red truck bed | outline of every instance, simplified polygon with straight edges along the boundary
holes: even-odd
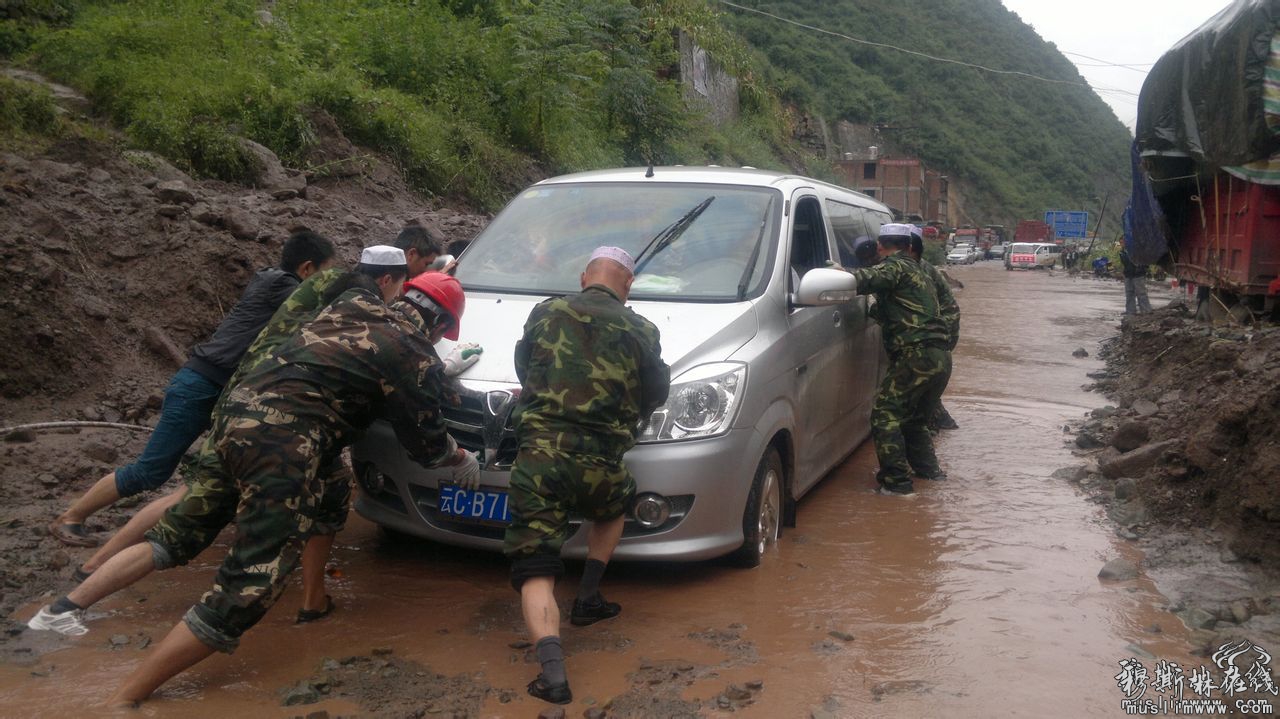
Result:
[[[1275,295],[1280,288],[1280,187],[1249,183],[1222,172],[1211,187],[1204,187],[1199,212],[1193,212],[1188,228],[1174,249],[1175,271],[1180,280],[1244,294]]]

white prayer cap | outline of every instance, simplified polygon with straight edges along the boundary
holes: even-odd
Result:
[[[878,236],[882,238],[887,237],[902,237],[909,238],[912,233],[913,226],[908,224],[898,223],[889,223],[883,225],[880,229]]]
[[[629,271],[634,273],[635,267],[635,262],[631,255],[626,251],[621,248],[612,246],[602,246],[594,250],[590,257],[589,262],[601,258],[611,260],[621,265]]]
[[[407,265],[407,259],[402,249],[386,245],[374,245],[363,249],[360,260],[360,265],[373,266],[379,266],[398,267]]]

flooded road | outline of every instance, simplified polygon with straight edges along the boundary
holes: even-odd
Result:
[[[1096,343],[1114,332],[1124,302],[1120,283],[1005,270],[991,261],[952,271],[967,286],[957,294],[962,310],[962,336],[945,402],[961,427],[938,436],[937,450],[950,481],[918,485],[913,500],[873,495],[874,451],[867,442],[800,503],[798,521],[757,571],[712,565],[614,565],[605,578],[605,593],[626,608],[617,620],[581,629],[565,625],[564,640],[575,700],[568,717],[614,698],[614,712],[645,705],[632,716],[720,715],[729,710],[747,717],[860,717],[1119,716],[1118,661],[1140,649],[1160,658],[1191,663],[1186,631],[1147,582],[1104,584],[1095,577],[1107,559],[1140,557],[1072,485],[1049,474],[1076,463],[1061,427],[1106,401],[1082,390],[1086,372],[1101,369]],[[300,593],[292,590],[232,657],[217,656],[167,686],[135,716],[301,716],[324,709],[334,716],[370,713],[345,699],[282,708],[280,691],[320,672],[323,660],[377,652],[490,687],[478,715],[534,717],[547,705],[525,696],[523,687],[537,672],[524,653],[518,606],[502,558],[425,544],[398,544],[355,515],[336,548],[335,615],[313,625],[292,625]],[[192,566],[153,576],[97,606],[90,635],[74,639],[29,638],[30,658],[0,664],[0,715],[34,717],[79,714],[108,694],[147,650],[206,588],[226,545],[219,545]],[[579,568],[573,565],[558,594],[567,608]],[[749,701],[728,690],[731,685],[748,686]],[[1089,350],[1089,358],[1072,357],[1077,346]]]

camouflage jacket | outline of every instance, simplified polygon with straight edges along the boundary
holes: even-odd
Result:
[[[234,387],[241,378],[274,352],[277,347],[287,340],[305,324],[311,321],[325,307],[324,294],[345,271],[339,268],[330,268],[311,275],[285,299],[247,350],[235,374],[228,383],[228,387]]]
[[[521,448],[544,448],[620,461],[623,454],[635,444],[639,423],[666,401],[670,382],[669,369],[661,358],[659,330],[650,322],[626,307],[610,289],[594,284],[578,294],[547,300],[535,306],[525,324],[523,336],[515,348],[515,368],[523,386],[514,414],[516,435]]]
[[[940,270],[926,261],[921,260],[919,264],[934,283],[940,312],[949,334],[948,349],[954,349],[958,341],[960,324],[960,310],[954,295],[946,278]]]
[[[875,266],[854,271],[858,294],[876,294],[878,307],[874,317],[880,322],[887,353],[892,357],[907,349],[929,345],[947,349],[951,334],[941,312],[936,288],[928,273],[914,260],[900,252],[891,255]]]
[[[386,306],[375,293],[359,287],[343,293],[311,321],[278,346],[276,353],[247,372],[224,400],[223,414],[254,418],[268,424],[285,424],[316,437],[321,452],[328,454],[355,441],[375,418],[388,419],[402,445],[414,460],[429,467],[448,460],[454,446],[445,429],[440,405],[457,399],[445,381],[443,366],[421,326],[399,309]]]

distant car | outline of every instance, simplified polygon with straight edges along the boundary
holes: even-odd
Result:
[[[1003,244],[993,244],[989,250],[990,259],[998,259],[1003,260],[1007,250],[1007,246]]]
[[[971,264],[977,260],[977,251],[969,244],[961,243],[954,246],[946,257],[946,264]]]

